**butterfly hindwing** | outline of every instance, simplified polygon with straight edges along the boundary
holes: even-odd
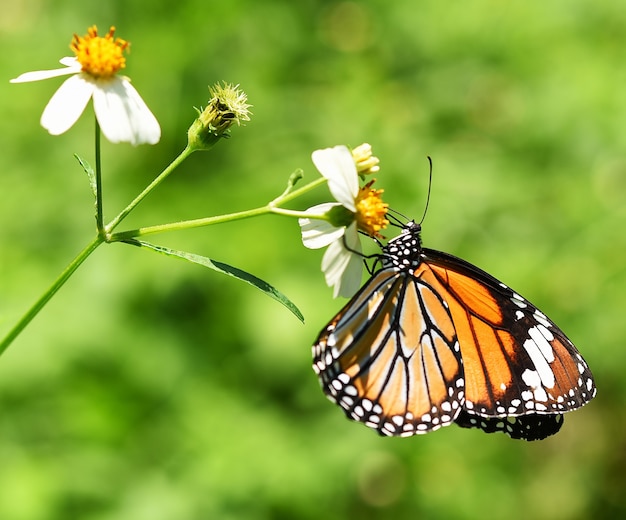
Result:
[[[529,441],[541,440],[558,432],[564,421],[563,415],[559,414],[531,414],[515,417],[481,417],[462,410],[455,421],[456,424],[465,428],[479,428],[487,433],[504,432],[512,438]]]

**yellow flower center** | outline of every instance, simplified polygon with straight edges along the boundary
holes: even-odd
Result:
[[[94,25],[88,29],[88,34],[82,37],[75,34],[71,43],[70,47],[75,54],[78,61],[82,66],[82,71],[96,78],[109,78],[125,67],[125,58],[122,53],[127,50],[130,43],[122,39],[114,37],[115,27],[111,27],[108,33],[103,37],[98,36],[97,31],[97,27]]]
[[[374,179],[360,189],[355,202],[356,208],[356,218],[358,228],[373,237],[381,237],[379,232],[387,226],[389,222],[385,217],[388,210],[388,205],[382,201],[381,196],[384,190],[377,190],[370,188],[374,181]]]

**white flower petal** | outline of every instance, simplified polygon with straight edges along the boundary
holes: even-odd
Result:
[[[325,221],[314,219],[299,219],[302,230],[302,238],[304,246],[310,249],[319,249],[327,246],[339,239],[345,234],[345,227],[335,227]]]
[[[358,231],[357,223],[353,222],[350,226],[347,227],[345,234],[345,242],[348,248],[358,253],[362,253],[362,249],[360,241],[360,235]],[[361,260],[362,256],[357,255]]]
[[[310,249],[317,249],[325,247],[342,236],[345,231],[345,227],[338,227],[334,226],[327,221],[317,218],[299,218],[299,225],[301,226],[302,238],[304,246]],[[307,214],[322,216],[333,207],[342,205],[336,203],[324,203],[312,207],[307,210]]]
[[[79,73],[81,69],[81,65],[77,62],[76,58],[71,58],[67,57],[60,60],[61,63],[67,66],[61,69],[59,69],[36,71],[24,73],[16,78],[10,80],[11,83],[19,83],[37,81],[51,78],[65,75]]]
[[[325,275],[326,283],[334,288],[334,297],[341,296],[346,297],[350,297],[360,288],[363,263],[360,256],[346,249],[343,242],[344,238],[331,243],[324,255],[322,262],[322,269]],[[360,252],[361,248],[357,230],[355,222],[346,230],[345,239],[347,244],[352,250]]]
[[[41,125],[53,135],[58,135],[63,133],[69,129],[77,120],[84,110],[93,93],[95,87],[94,83],[85,79],[80,75],[76,75],[67,79],[59,88],[52,97],[45,108],[41,118]]]
[[[99,123],[106,138],[113,143],[126,142],[136,145],[145,143],[154,144],[159,141],[161,133],[160,127],[158,122],[138,93],[126,78],[116,77],[106,81],[100,80],[94,94],[94,109]]]
[[[318,170],[328,181],[329,188],[335,199],[351,211],[356,213],[356,208],[354,202],[359,190],[357,169],[350,151],[346,146],[341,145],[337,147],[314,151],[312,155],[313,162]]]
[[[342,205],[337,203],[323,203],[307,209],[306,213],[312,215],[312,218],[299,218],[299,225],[301,226],[302,238],[304,246],[310,249],[317,249],[325,247],[342,237],[345,231],[343,226],[337,227],[325,220],[313,217],[316,216],[322,216],[333,208]]]
[[[341,204],[334,202],[328,203],[321,203],[317,205],[311,207],[306,210],[306,213],[312,216],[321,216],[325,214],[329,211],[334,207],[341,206]]]
[[[82,68],[82,66],[78,61],[78,59],[74,56],[72,57],[65,57],[60,59],[59,61],[60,63],[69,67],[77,68],[79,72]]]

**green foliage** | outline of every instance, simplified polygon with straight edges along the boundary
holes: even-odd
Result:
[[[133,213],[119,230],[241,210],[265,204],[281,192],[291,171],[302,167],[305,182],[316,177],[309,155],[315,148],[368,141],[382,162],[377,184],[393,208],[418,218],[424,207],[430,155],[434,164],[433,190],[424,233],[425,245],[466,258],[509,284],[547,312],[577,344],[597,377],[598,397],[584,409],[566,416],[562,432],[544,442],[526,443],[452,427],[412,439],[384,439],[349,421],[323,397],[310,366],[312,340],[344,302],[333,301],[319,268],[322,253],[304,249],[295,220],[271,216],[159,237],[166,248],[214,255],[283,289],[304,312],[306,325],[243,283],[126,247],[102,245],[0,359],[0,518],[10,520],[85,520],[431,518],[575,519],[621,517],[625,514],[624,444],[626,263],[626,92],[622,86],[626,3],[613,1],[491,2],[384,1],[342,2],[117,0],[97,3],[61,1],[17,3],[3,9],[0,40],[8,51],[2,55],[0,187],[0,333],[8,329],[93,235],[92,199],[74,152],[93,163],[93,120],[86,116],[64,136],[51,137],[37,124],[44,105],[62,80],[10,86],[8,80],[22,72],[55,67],[73,35],[96,23],[102,31],[114,23],[118,35],[133,42],[126,72],[162,125],[163,139],[155,147],[103,144],[104,198],[111,219],[185,146],[187,128],[209,97],[207,86],[221,80],[242,85],[252,106],[252,120],[208,154],[195,154]],[[325,190],[318,190],[305,203],[327,201]]]

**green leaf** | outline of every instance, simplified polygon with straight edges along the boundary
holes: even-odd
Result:
[[[97,195],[97,190],[96,177],[95,172],[89,163],[84,159],[77,154],[74,154],[75,159],[76,158],[87,175],[89,179],[90,185],[95,198]]]
[[[175,257],[210,268],[220,273],[234,277],[251,285],[257,288],[289,309],[300,321],[304,323],[304,318],[301,312],[294,303],[290,301],[287,297],[271,285],[255,276],[242,270],[224,263],[202,256],[187,252],[174,250],[166,247],[152,244],[134,239],[130,239],[123,242],[151,250],[166,255]]]

